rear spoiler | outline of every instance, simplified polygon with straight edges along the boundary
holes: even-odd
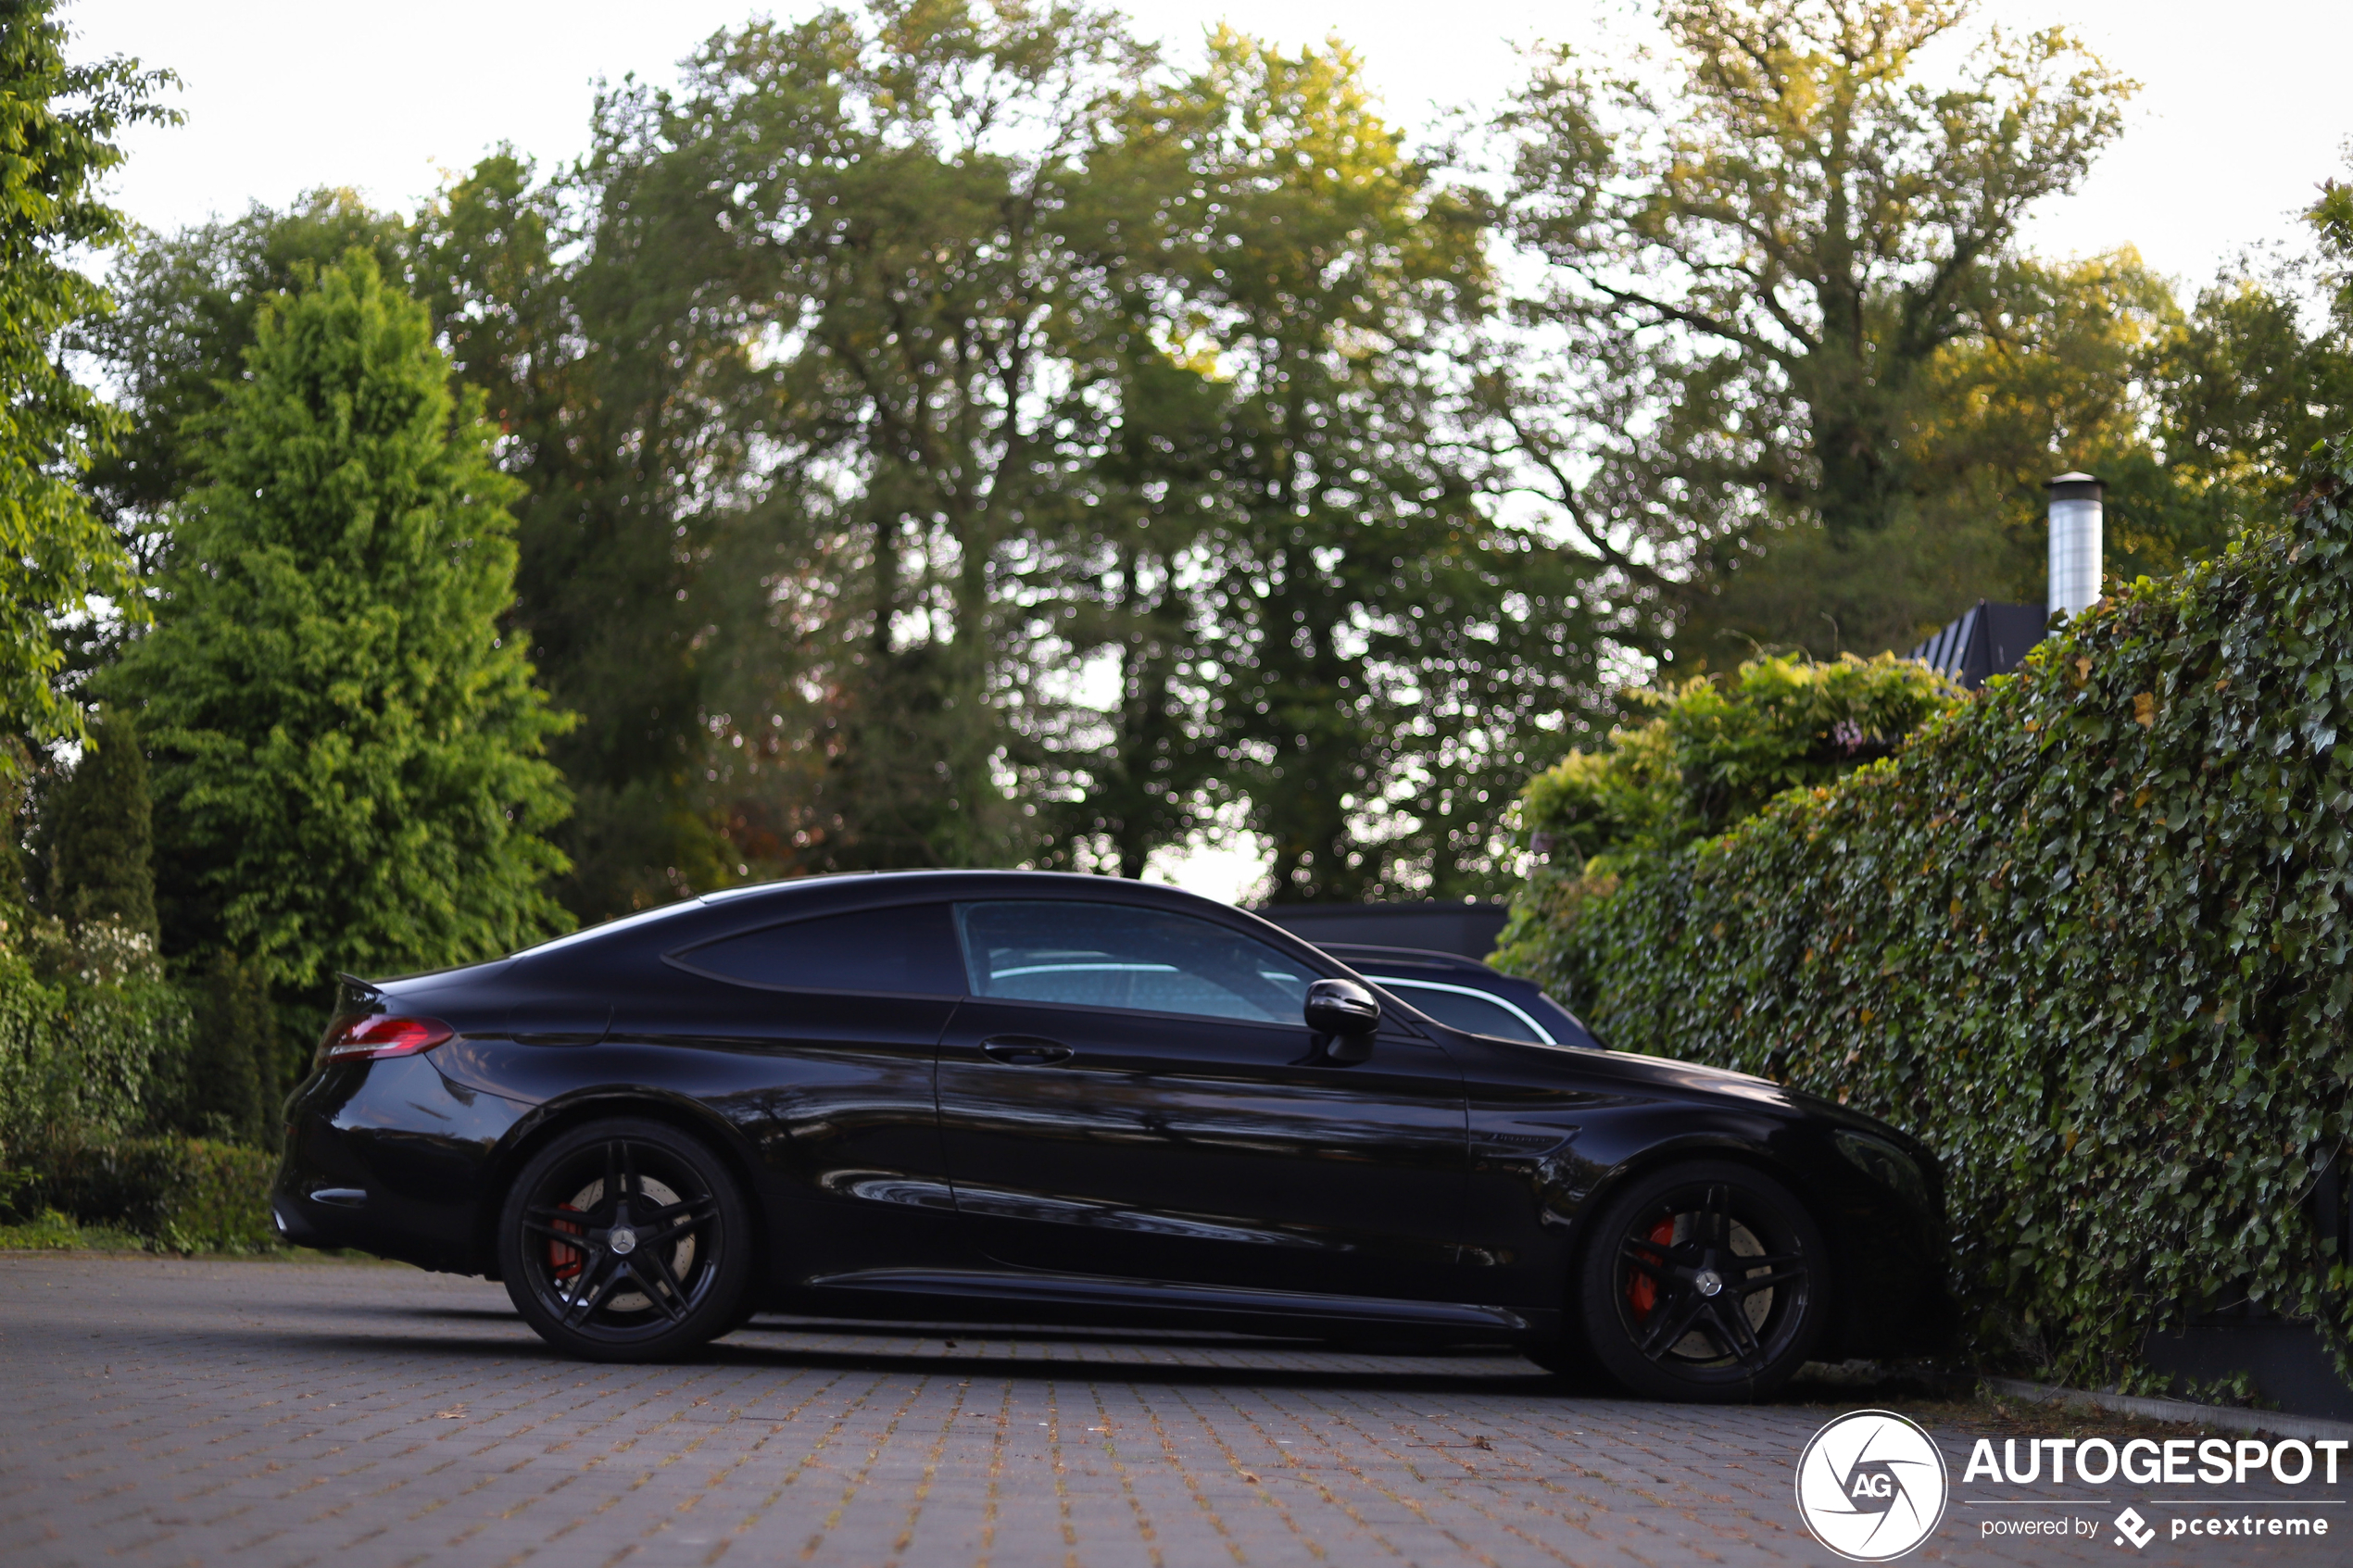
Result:
[[[334,1011],[337,1015],[371,1013],[384,1010],[384,992],[380,985],[346,972],[336,972],[337,989]]]

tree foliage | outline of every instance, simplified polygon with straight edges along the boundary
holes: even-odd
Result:
[[[1743,570],[1791,534],[1816,558],[1809,576],[1869,583],[1881,556],[1912,556],[1965,520],[1931,514],[1944,477],[1925,434],[1957,410],[1938,385],[1954,353],[2018,345],[2048,331],[2051,274],[2019,254],[2017,232],[2035,202],[2072,188],[2120,126],[2126,83],[2058,31],[1983,37],[1948,87],[1923,82],[1922,55],[1950,42],[1968,7],[1946,0],[1677,0],[1661,7],[1673,79],[1663,83],[1555,52],[1504,122],[1516,142],[1515,232],[1551,269],[1529,312],[1567,348],[1492,392],[1552,495],[1598,551],[1658,600],[1687,658],[1724,664],[1740,633],[1818,648],[1882,646],[1909,631],[1923,600],[1877,605],[1862,624],[1839,624],[1772,590],[1747,603]],[[2042,429],[2027,450],[2048,455],[2053,432]],[[1892,530],[1907,548],[1873,548]],[[1843,551],[1874,558],[1842,570]]]
[[[453,187],[421,224],[413,262],[466,375],[502,410],[505,463],[525,482],[517,621],[558,696],[586,720],[554,753],[581,795],[573,907],[594,913],[760,872],[1025,861],[1139,872],[1214,819],[1254,827],[1278,847],[1275,889],[1290,897],[1500,886],[1503,809],[1523,771],[1565,746],[1599,659],[1582,559],[1493,521],[1444,457],[1451,398],[1443,355],[1482,302],[1484,215],[1380,121],[1344,51],[1284,54],[1222,33],[1197,71],[1165,71],[1107,15],[1071,6],[882,5],[721,33],[695,56],[675,93],[624,88],[601,103],[591,157],[545,184],[503,155]]]
[[[1988,1359],[2041,1364],[2090,1386],[2131,1374],[2145,1331],[2239,1299],[2319,1321],[2342,1353],[2353,1330],[2353,1270],[2305,1201],[2353,1131],[2353,972],[2346,962],[2353,885],[2353,448],[2340,441],[2312,470],[2293,522],[2246,533],[2221,558],[2115,594],[1927,729],[1905,752],[1826,787],[1789,791],[1734,830],[1596,885],[1571,866],[1533,877],[1504,938],[1502,961],[1562,989],[1616,1044],[1759,1073],[1888,1118],[1923,1135],[1947,1164],[1959,1270]]]
[[[174,1109],[174,1122],[188,1132],[257,1148],[272,1148],[278,1143],[273,1110],[299,1079],[299,1073],[281,1070],[285,1052],[265,976],[229,949],[217,948],[197,958],[188,988],[192,1000],[184,1087]]]
[[[109,599],[132,616],[139,610],[132,564],[94,515],[77,483],[78,474],[117,433],[117,420],[94,393],[76,381],[59,356],[63,335],[107,308],[107,294],[67,259],[77,249],[114,244],[124,234],[121,216],[99,198],[97,184],[123,157],[112,139],[130,124],[170,118],[154,96],[171,79],[120,56],[79,67],[64,59],[65,28],[52,0],[6,0],[0,4],[0,391],[7,414],[0,423],[0,730],[49,740],[80,736],[82,713],[58,684],[67,660],[56,622],[88,610],[94,598]]]
[[[170,942],[176,950],[239,947],[277,984],[311,987],[336,968],[379,972],[435,966],[493,956],[559,926],[560,915],[540,885],[563,864],[541,836],[563,812],[562,785],[538,753],[560,721],[532,685],[529,663],[498,632],[514,570],[509,482],[493,466],[475,399],[454,400],[423,309],[382,279],[373,258],[356,251],[294,293],[263,302],[243,379],[207,422],[195,458],[206,483],[177,511],[157,623],[109,673],[108,689],[137,704],[153,760]]]
[[[374,211],[350,191],[322,190],[307,193],[283,212],[256,205],[237,219],[208,221],[170,235],[131,233],[107,280],[114,308],[80,327],[77,344],[103,362],[126,410],[119,438],[91,467],[85,487],[116,533],[145,571],[158,567],[170,540],[166,509],[200,485],[195,452],[200,426],[242,373],[263,303],[359,247],[374,255],[387,278],[404,275],[405,225],[398,218]]]
[[[44,805],[42,823],[47,854],[47,909],[76,927],[94,920],[112,921],[154,941],[158,934],[152,859],[152,812],[147,764],[133,721],[128,713],[112,710],[92,724],[82,758]]]
[[[515,595],[501,625],[579,724],[545,741],[576,806],[548,834],[572,863],[554,891],[584,919],[753,876],[890,866],[1019,863],[1141,874],[1185,844],[1248,830],[1271,854],[1263,897],[1315,899],[1493,894],[1510,885],[1509,804],[1525,780],[1606,728],[1611,689],[1657,659],[1666,687],[1768,654],[1900,650],[1977,598],[2041,596],[2045,479],[2076,466],[2108,479],[2109,560],[2123,572],[2174,571],[2278,503],[2296,458],[2348,408],[2348,338],[2298,317],[2304,272],[2249,263],[2185,301],[2129,251],[2057,262],[2020,248],[2022,215],[2073,184],[2113,132],[2127,85],[2059,33],[1993,34],[1949,71],[1966,7],[1938,0],[1680,0],[1661,7],[1664,69],[1553,51],[1494,127],[1514,164],[1504,203],[1383,118],[1344,46],[1283,51],[1222,30],[1178,66],[1077,0],[881,0],[714,34],[666,92],[627,82],[599,97],[586,157],[546,171],[501,149],[407,221],[334,192],[145,242],[115,271],[121,313],[86,332],[137,418],[132,440],[90,476],[105,514],[147,562],[172,555],[207,423],[242,373],[255,305],[359,245],[424,303],[459,380],[479,394],[514,495]],[[1542,282],[1515,302],[1494,260],[1516,245]]]

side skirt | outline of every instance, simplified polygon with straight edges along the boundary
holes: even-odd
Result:
[[[795,1294],[795,1306],[845,1316],[903,1315],[912,1308],[929,1317],[952,1301],[951,1316],[1032,1321],[1081,1321],[1101,1323],[1228,1323],[1263,1332],[1304,1336],[1363,1328],[1415,1329],[1466,1339],[1519,1340],[1549,1331],[1556,1315],[1485,1305],[1340,1296],[1023,1271],[879,1269],[806,1279]]]

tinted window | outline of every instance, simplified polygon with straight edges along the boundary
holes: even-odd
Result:
[[[781,924],[709,943],[678,955],[679,961],[699,971],[742,984],[791,989],[959,996],[963,994],[963,969],[947,905],[926,905],[862,910]]]
[[[1484,995],[1467,994],[1467,989],[1442,988],[1430,983],[1369,975],[1377,984],[1394,989],[1405,1002],[1432,1018],[1453,1028],[1491,1036],[1531,1043],[1547,1043],[1525,1019],[1497,999]]]
[[[1159,910],[1083,902],[1009,901],[958,906],[972,992],[978,996],[1261,1022],[1299,1022],[1311,972],[1262,942],[1205,921]]]

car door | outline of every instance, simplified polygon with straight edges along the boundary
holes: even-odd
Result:
[[[1459,1067],[1446,1047],[1402,1028],[1384,1028],[1359,1060],[1306,1029],[1300,1012],[1314,970],[1242,932],[1187,913],[1103,901],[1031,899],[960,903],[955,909],[970,988],[943,1037],[937,1079],[943,1150],[962,1223],[974,1248],[1000,1263],[1064,1273],[1351,1295],[1451,1300],[1466,1167],[1465,1107]]]
[[[770,1192],[769,1212],[780,1257],[836,1270],[932,1261],[960,1244],[938,1142],[932,1081],[937,1044],[963,991],[963,967],[946,904],[929,902],[817,913],[733,934],[668,953],[666,966],[685,972],[661,1003],[668,1077],[674,1079],[697,1061],[711,1063],[697,1095],[743,1129],[780,1179]],[[615,1019],[615,1039],[630,1037],[626,1016]]]

